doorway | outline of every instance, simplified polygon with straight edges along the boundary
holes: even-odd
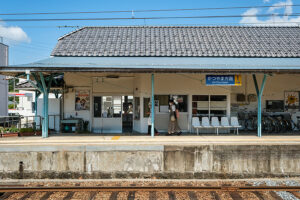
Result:
[[[133,129],[133,96],[94,96],[94,101],[93,124],[93,132],[96,133],[132,133]]]
[[[125,133],[132,133],[133,129],[133,96],[123,96],[122,99],[123,101],[122,106],[123,104],[122,115],[122,132]]]

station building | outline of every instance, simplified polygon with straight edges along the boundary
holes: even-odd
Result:
[[[62,95],[61,101],[61,120],[80,119],[86,121],[87,130],[93,133],[125,133],[129,132],[146,133],[148,128],[148,120],[150,112],[154,112],[155,127],[162,132],[166,132],[169,120],[168,103],[169,99],[174,99],[178,106],[180,114],[179,125],[183,132],[194,132],[192,125],[192,117],[237,116],[244,112],[262,113],[266,112],[275,113],[289,113],[295,125],[299,114],[300,56],[300,27],[259,27],[222,26],[214,27],[192,26],[121,26],[119,27],[84,27],[65,35],[58,39],[58,43],[52,52],[50,58],[32,63],[16,66],[0,67],[0,73],[21,76],[27,76],[29,82],[36,81],[35,86],[46,98],[56,80],[52,77],[63,75],[64,83],[59,89]],[[148,106],[154,99],[153,110]],[[43,115],[46,116],[48,112],[46,108]],[[47,137],[47,129],[42,136]]]

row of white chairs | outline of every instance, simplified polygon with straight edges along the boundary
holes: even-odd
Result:
[[[211,122],[210,122],[208,117],[202,117],[201,124],[198,117],[193,117],[192,120],[192,127],[197,130],[197,135],[199,135],[198,129],[208,129],[213,128],[217,131],[216,132],[218,136],[218,130],[223,128],[224,129],[230,129],[228,130],[234,129],[234,133],[236,129],[237,134],[238,136],[238,129],[241,128],[240,123],[239,125],[238,118],[236,117],[231,117],[230,120],[230,125],[227,117],[221,117],[221,123],[218,118],[219,117],[211,117]]]

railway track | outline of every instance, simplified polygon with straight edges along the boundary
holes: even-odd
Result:
[[[219,200],[227,199],[238,200],[249,199],[253,200],[257,199],[260,200],[269,199],[282,200],[286,199],[280,194],[282,193],[286,196],[290,196],[290,199],[300,199],[300,186],[242,186],[238,187],[232,186],[221,186],[215,187],[211,186],[203,187],[176,187],[172,186],[162,187],[151,186],[141,187],[134,186],[130,187],[111,187],[93,186],[57,187],[36,187],[14,186],[2,186],[0,188],[0,199],[18,199],[22,200],[35,199],[47,200],[48,199],[60,199],[64,200],[75,199],[83,199],[94,200],[99,199],[116,200],[120,199],[135,200],[141,200],[145,199],[154,200],[166,199],[173,200],[198,200],[196,199]]]

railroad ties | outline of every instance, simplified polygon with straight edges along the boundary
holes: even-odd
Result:
[[[287,195],[296,199],[300,197],[300,187],[270,187],[272,188],[264,187],[251,187],[253,186],[237,188],[233,186],[227,185],[219,188],[210,186],[204,187],[191,187],[191,190],[186,187],[153,187],[153,189],[150,187],[131,187],[130,189],[125,187],[109,187],[102,189],[98,187],[65,187],[49,188],[49,192],[46,187],[37,187],[32,189],[28,188],[28,192],[26,192],[26,188],[19,187],[14,190],[4,192],[3,188],[0,187],[0,200],[7,200],[16,199],[20,200],[37,199],[45,200],[50,199],[60,199],[64,200],[79,199],[84,199],[95,200],[99,199],[104,200],[104,199],[111,200],[137,200],[141,199],[158,200],[162,199],[173,200],[195,200],[199,199],[216,200],[223,200],[227,199],[238,200],[250,199],[255,200],[273,199],[278,200],[283,200]]]

